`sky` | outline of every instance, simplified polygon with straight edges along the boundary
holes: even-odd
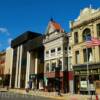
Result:
[[[68,32],[70,31],[69,25],[69,21],[76,19],[79,16],[80,10],[84,9],[86,7],[92,6],[92,8],[96,8],[95,9],[100,7],[100,0],[0,0],[0,51],[4,50],[10,46],[11,42],[11,40],[15,38],[26,31],[31,31],[39,33],[44,34],[45,31],[49,21],[52,18],[62,26],[62,28]]]

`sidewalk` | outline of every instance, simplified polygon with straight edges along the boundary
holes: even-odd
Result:
[[[60,100],[92,100],[96,100],[96,96],[94,95],[92,95],[92,99],[91,98],[91,96],[86,95],[72,94],[67,93],[69,94],[62,94],[62,96],[58,96],[56,92],[47,92],[36,90],[34,91],[30,90],[27,94],[26,90],[18,89],[9,89],[9,92],[17,93],[22,94],[24,94],[36,96],[41,96],[55,99]],[[100,100],[100,95],[99,96],[98,95],[99,99]]]
[[[0,88],[0,92],[7,92],[8,91],[7,88]]]
[[[65,100],[64,96],[62,95],[63,96],[58,96],[56,92],[47,92],[36,90],[32,91],[34,90],[30,90],[29,92],[26,92],[26,90],[16,89],[9,89],[9,92],[17,93],[22,94],[32,95],[35,96],[39,96],[51,98],[61,100]]]

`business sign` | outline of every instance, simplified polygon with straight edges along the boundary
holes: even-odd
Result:
[[[80,87],[83,88],[87,88],[87,81],[80,81]]]

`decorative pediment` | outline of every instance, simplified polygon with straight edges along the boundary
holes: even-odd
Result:
[[[56,32],[63,32],[65,31],[61,28],[60,24],[59,24],[52,19],[51,19],[48,24],[45,34],[50,34]]]
[[[91,17],[93,13],[95,13],[99,11],[99,9],[94,9],[90,7],[91,8],[86,7],[88,8],[84,8],[84,9],[80,11],[80,15],[78,17],[75,21],[84,20],[86,18],[87,18]]]

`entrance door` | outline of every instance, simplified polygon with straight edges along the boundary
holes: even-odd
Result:
[[[79,91],[79,76],[75,76],[74,79],[74,87],[75,93],[78,93]]]

